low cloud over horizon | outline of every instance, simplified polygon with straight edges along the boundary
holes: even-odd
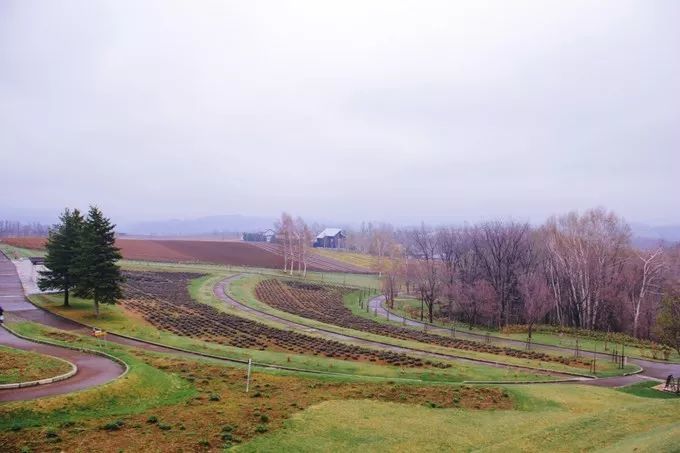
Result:
[[[659,1],[550,2],[536,1],[402,2],[235,2],[97,1],[47,2],[12,0],[0,3],[0,159],[4,171],[0,183],[0,218],[55,215],[65,206],[85,207],[93,202],[119,222],[191,218],[222,214],[274,217],[284,210],[306,217],[351,222],[370,220],[444,223],[503,218],[540,222],[550,215],[603,205],[631,221],[655,225],[680,224],[677,175],[680,164],[680,27],[680,3]]]

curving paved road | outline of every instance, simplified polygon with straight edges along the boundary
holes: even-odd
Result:
[[[58,382],[16,389],[0,389],[0,401],[26,400],[78,391],[109,382],[122,374],[125,370],[120,364],[107,358],[97,355],[85,353],[65,348],[32,342],[15,336],[4,328],[0,328],[0,344],[18,349],[35,352],[61,358],[75,364],[79,369],[74,376]],[[6,318],[19,319],[21,313],[38,313],[43,311],[37,309],[24,298],[22,287],[14,265],[5,255],[0,253],[0,305],[5,311]]]
[[[635,358],[629,358],[628,362],[639,366],[644,370],[641,374],[600,379],[594,380],[586,383],[593,385],[616,387],[626,385],[647,379],[661,380],[665,381],[668,375],[680,376],[680,364],[658,362]],[[435,332],[446,335],[450,335],[451,330],[408,318],[404,318],[384,307],[384,296],[377,296],[369,300],[369,309],[379,316],[387,318],[389,312],[389,319],[398,322],[411,326],[422,328],[426,325],[428,331]],[[573,353],[573,349],[559,346],[532,343],[532,350],[549,353],[568,354]],[[491,336],[493,344],[509,346],[516,348],[524,348],[526,344],[524,341]],[[483,341],[487,336],[461,330],[456,330],[455,335],[460,338],[476,341]],[[610,354],[585,352],[585,357],[597,356],[597,360],[610,360]]]
[[[28,400],[48,396],[52,396],[82,390],[108,382],[118,377],[124,372],[124,368],[118,363],[102,356],[80,352],[75,350],[31,342],[17,337],[12,334],[4,328],[0,328],[0,344],[15,348],[61,358],[76,365],[78,370],[75,375],[67,379],[53,383],[15,389],[0,389],[0,402],[7,401]]]
[[[220,280],[213,288],[213,293],[216,297],[237,310],[253,314],[259,318],[282,324],[291,329],[303,333],[313,333],[331,340],[348,342],[375,349],[387,349],[394,352],[402,353],[427,359],[440,359],[467,364],[492,366],[502,368],[516,369],[533,372],[537,374],[550,375],[563,381],[580,382],[588,381],[593,379],[586,377],[577,377],[566,373],[542,371],[527,367],[510,365],[503,363],[469,358],[452,354],[439,353],[408,347],[397,346],[390,343],[366,339],[321,328],[313,327],[265,312],[241,303],[232,298],[228,294],[228,287],[235,280],[242,278],[242,273]]]
[[[38,352],[63,358],[77,365],[79,369],[78,373],[69,379],[51,384],[21,389],[0,390],[0,401],[23,400],[61,394],[88,388],[105,383],[122,374],[123,368],[117,363],[106,358],[59,347],[39,344],[17,338],[4,329],[0,329],[0,344]],[[5,310],[6,317],[16,320],[27,320],[55,328],[82,334],[89,333],[90,328],[37,307],[26,300],[14,264],[0,252],[0,304]],[[371,341],[322,329],[314,328],[266,313],[241,304],[227,295],[226,289],[233,280],[242,276],[235,276],[220,281],[213,289],[215,296],[239,310],[252,313],[262,318],[285,324],[292,329],[320,335],[334,340],[347,341],[375,348],[389,349],[413,355],[479,364],[481,361],[445,354],[438,354],[427,351],[401,347],[376,341]],[[205,358],[206,354],[194,353],[113,334],[108,334],[108,340],[118,344],[154,351],[195,358]],[[592,379],[575,378],[559,373],[544,373],[564,378],[573,382],[614,387],[647,378],[647,376],[631,376],[626,378]],[[650,363],[650,376],[660,375],[667,372],[666,364]],[[371,300],[372,307],[378,310],[378,314],[385,315],[379,297]],[[509,368],[518,368],[507,365],[481,362],[488,365]],[[234,360],[213,356],[212,359],[229,362]],[[422,325],[416,321],[405,320],[407,324]],[[523,347],[524,342],[510,341],[518,346]],[[565,348],[547,347],[562,352]],[[391,313],[390,319],[402,320]],[[680,376],[680,368],[673,373]],[[644,367],[643,361],[636,361]],[[269,366],[276,368],[285,367]],[[265,367],[269,365],[259,364]]]

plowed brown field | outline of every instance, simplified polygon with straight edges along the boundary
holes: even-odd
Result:
[[[124,259],[169,262],[196,262],[240,266],[245,266],[269,268],[282,268],[284,263],[280,247],[272,245],[266,246],[260,246],[255,243],[232,241],[172,240],[126,239],[118,238],[115,244],[120,248]],[[363,270],[332,259],[310,259],[307,269],[315,271],[342,272],[366,272]],[[45,237],[16,237],[14,238],[3,238],[2,242],[18,247],[33,249],[43,249],[45,245]]]

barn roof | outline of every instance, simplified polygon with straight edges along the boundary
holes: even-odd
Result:
[[[317,235],[317,239],[322,239],[326,237],[334,237],[338,235],[338,234],[342,232],[342,229],[338,228],[327,228]]]

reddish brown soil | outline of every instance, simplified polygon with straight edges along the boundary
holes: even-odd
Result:
[[[124,258],[134,260],[169,262],[195,262],[239,266],[245,266],[269,268],[282,268],[284,263],[281,248],[272,244],[263,244],[234,241],[174,240],[118,239],[115,244],[120,248]],[[308,264],[308,270],[317,271],[342,272],[367,272],[363,269],[354,267],[331,259],[319,257],[315,255]],[[29,249],[43,249],[45,245],[45,237],[16,237],[2,239],[6,244]]]
[[[37,250],[42,249],[45,247],[46,238],[42,237],[12,237],[8,238],[4,238],[0,241],[13,246],[18,247]]]

